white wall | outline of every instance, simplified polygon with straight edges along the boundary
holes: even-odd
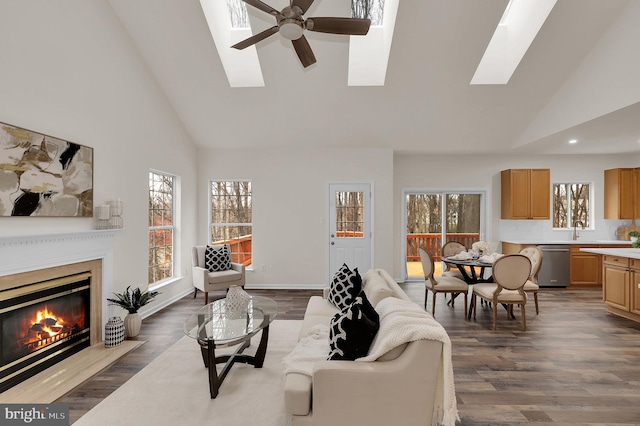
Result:
[[[256,270],[248,275],[247,282],[252,285],[278,287],[312,287],[325,286],[328,282],[328,253],[329,243],[327,218],[328,214],[328,183],[345,182],[372,182],[374,191],[374,266],[391,270],[393,255],[392,203],[393,155],[389,149],[333,149],[267,150],[253,149],[203,150],[198,151],[198,218],[199,240],[202,244],[208,241],[208,181],[213,180],[251,180],[253,187],[253,261]],[[266,265],[267,272],[260,271],[260,265]]]
[[[396,154],[394,158],[394,231],[394,277],[401,278],[403,274],[402,261],[403,226],[402,211],[402,190],[407,189],[454,189],[486,191],[487,198],[486,240],[496,247],[502,240],[569,240],[572,232],[552,230],[552,220],[500,220],[500,174],[501,170],[512,168],[550,168],[551,182],[585,181],[593,183],[595,215],[595,229],[591,231],[581,231],[583,240],[606,239],[616,239],[614,232],[623,221],[611,220],[604,220],[603,193],[604,170],[619,167],[636,167],[640,165],[640,158],[638,154],[628,155],[536,156],[441,156]]]
[[[88,146],[94,147],[94,204],[100,204],[111,198],[121,198],[124,202],[124,228],[114,240],[114,290],[122,290],[128,285],[145,287],[147,282],[148,234],[147,229],[148,173],[151,168],[179,175],[181,179],[183,212],[180,224],[178,261],[182,263],[178,272],[188,271],[195,230],[195,147],[144,64],[107,3],[103,1],[66,0],[62,1],[2,2],[0,16],[0,121]],[[92,229],[94,224],[90,218],[34,218],[0,217],[0,232],[5,235],[52,233]],[[160,305],[191,290],[191,279],[187,278],[161,290],[163,294],[149,309]],[[113,314],[123,314],[114,308]]]

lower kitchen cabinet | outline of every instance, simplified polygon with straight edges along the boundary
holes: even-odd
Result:
[[[640,315],[640,269],[631,269],[630,283],[631,285],[630,291],[631,293],[631,301],[630,312]]]
[[[601,255],[594,253],[581,252],[579,248],[586,247],[592,247],[590,246],[570,246],[570,285],[587,285],[600,286],[602,283],[601,265],[602,265]]]
[[[609,306],[626,311],[630,311],[630,300],[629,296],[630,290],[630,277],[631,273],[629,269],[629,259],[605,255],[603,261],[603,302]]]

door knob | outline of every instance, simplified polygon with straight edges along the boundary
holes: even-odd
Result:
[[[334,245],[336,243],[332,241],[331,244],[332,245]]]

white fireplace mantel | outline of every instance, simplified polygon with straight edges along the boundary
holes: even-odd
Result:
[[[102,259],[102,312],[107,312],[106,305],[106,296],[113,293],[113,238],[120,229],[110,229],[108,230],[92,230],[54,234],[11,236],[0,237],[0,276],[10,275],[91,260]],[[103,315],[103,328],[107,317]]]

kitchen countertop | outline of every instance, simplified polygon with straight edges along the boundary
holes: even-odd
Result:
[[[640,248],[583,248],[579,251],[589,252],[599,254],[609,255],[622,257],[636,259],[640,259]]]
[[[525,245],[593,245],[610,244],[631,245],[631,241],[621,240],[555,240],[545,241],[539,240],[517,241],[512,240],[510,241],[504,241],[502,242],[507,243]]]

